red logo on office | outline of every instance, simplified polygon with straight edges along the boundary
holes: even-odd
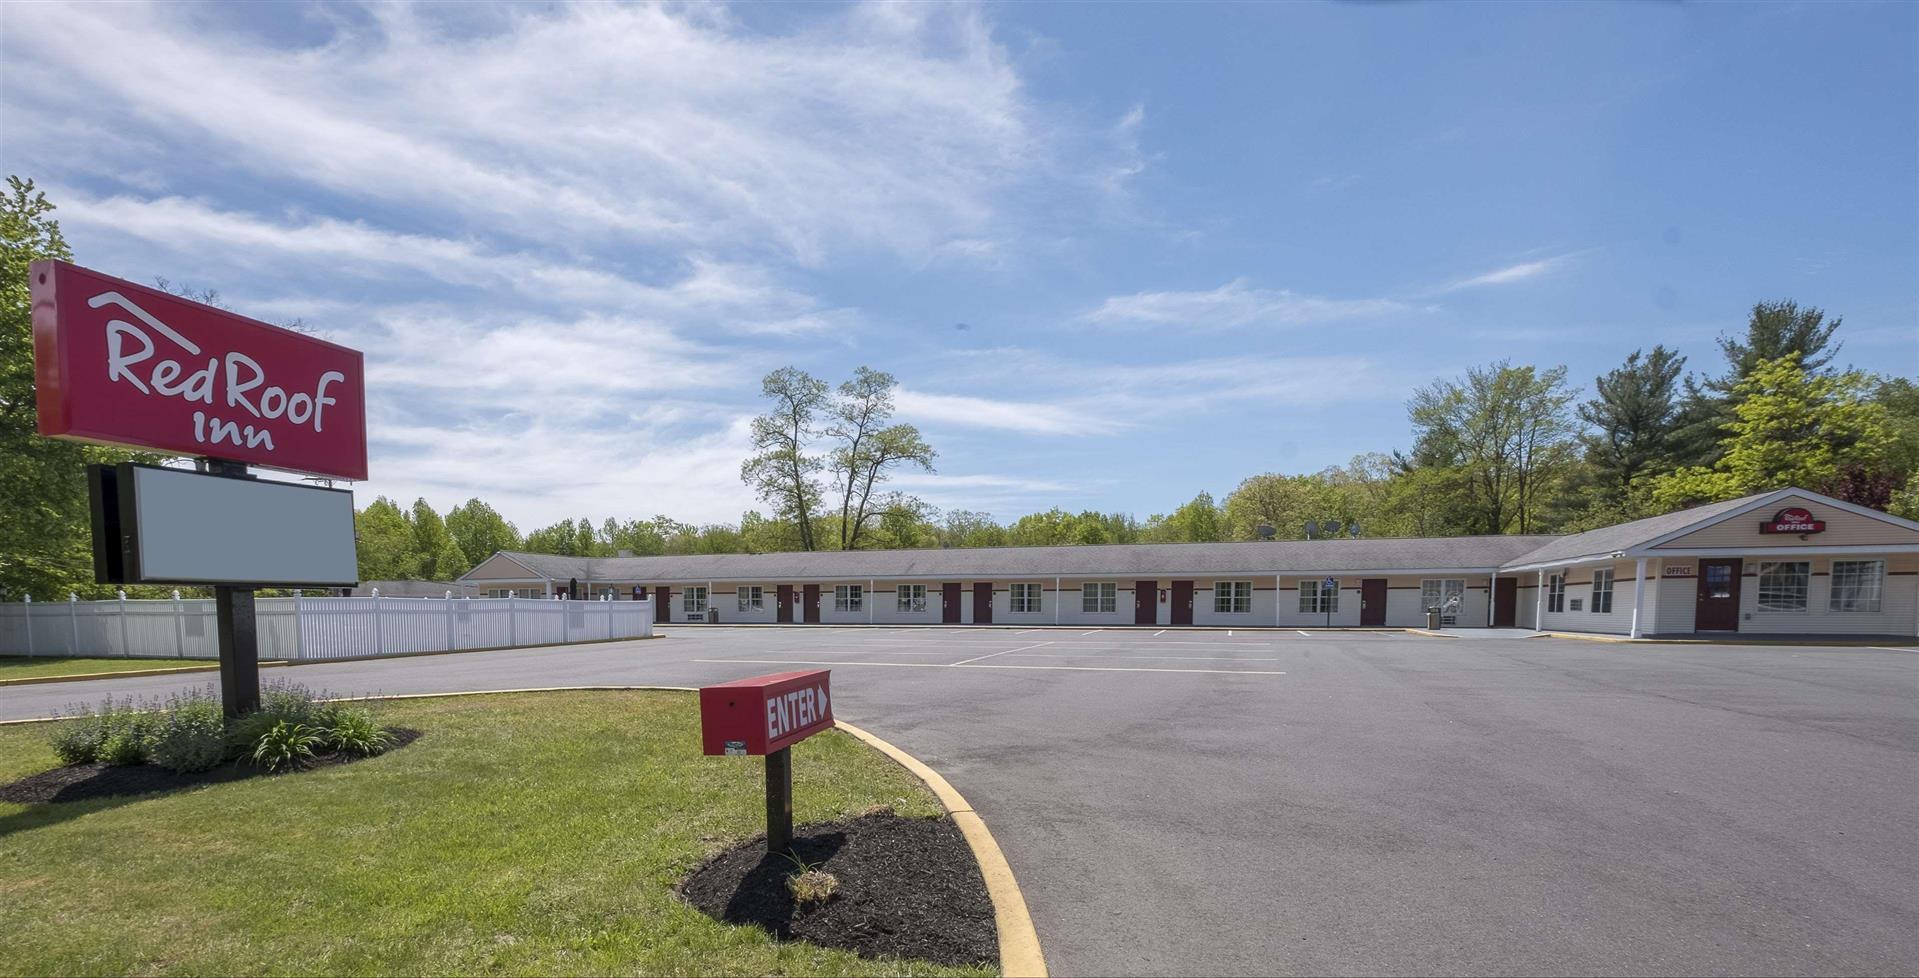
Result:
[[[32,263],[30,275],[40,435],[236,461],[286,471],[361,481],[367,476],[363,359],[358,351],[56,260]]]
[[[1825,521],[1815,519],[1808,509],[1801,507],[1787,507],[1776,512],[1770,521],[1762,522],[1759,532],[1767,534],[1806,534],[1824,532]]]

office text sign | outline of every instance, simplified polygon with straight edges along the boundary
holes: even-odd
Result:
[[[41,435],[229,460],[299,473],[354,480],[367,476],[363,363],[360,352],[59,261],[40,261],[29,268],[39,427]]]

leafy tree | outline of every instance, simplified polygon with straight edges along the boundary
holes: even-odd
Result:
[[[755,453],[742,464],[741,479],[773,508],[778,518],[791,520],[797,529],[801,550],[817,550],[813,520],[821,505],[822,493],[816,477],[824,462],[807,451],[808,442],[817,432],[819,414],[828,406],[829,385],[794,367],[782,367],[763,378],[762,394],[774,403],[772,411],[751,421],[752,443]]]
[[[1006,529],[993,520],[990,514],[965,510],[953,510],[947,512],[939,532],[939,545],[945,547],[986,547],[1005,546],[1008,538]]]
[[[1894,515],[1913,520],[1919,520],[1919,474],[1912,475],[1902,488],[1895,492],[1886,510]]]
[[[1615,503],[1631,498],[1646,474],[1670,462],[1679,409],[1679,378],[1686,359],[1658,345],[1648,354],[1635,350],[1621,367],[1595,379],[1596,396],[1579,406],[1578,416],[1594,429],[1583,437],[1588,462],[1595,470],[1602,498]]]
[[[1210,493],[1202,491],[1193,499],[1177,508],[1170,515],[1150,517],[1143,531],[1144,538],[1152,542],[1215,542],[1225,539],[1226,520]]]
[[[1575,431],[1569,409],[1574,396],[1564,385],[1565,367],[1543,371],[1502,361],[1485,368],[1472,368],[1462,381],[1440,381],[1416,391],[1407,406],[1416,434],[1415,458],[1421,464],[1451,468],[1464,477],[1471,502],[1471,533],[1535,532],[1540,496],[1557,472],[1571,460]]]
[[[1728,366],[1724,375],[1699,381],[1689,377],[1685,384],[1687,392],[1673,436],[1676,460],[1694,465],[1712,465],[1718,458],[1739,401],[1738,387],[1762,364],[1796,353],[1807,373],[1822,373],[1841,347],[1833,339],[1842,321],[1838,316],[1827,323],[1824,312],[1816,308],[1802,309],[1790,299],[1754,304],[1742,336],[1719,338],[1718,344]]]
[[[418,579],[423,561],[415,546],[415,535],[406,515],[395,502],[382,496],[358,512],[355,519],[359,576],[362,581]]]
[[[590,520],[582,518],[577,520],[569,519],[529,532],[524,541],[524,548],[527,552],[580,557],[609,555],[609,549],[598,539]]]
[[[445,522],[424,498],[419,498],[412,506],[408,520],[413,536],[413,551],[419,558],[418,576],[422,580],[452,581],[470,569],[471,565],[449,531]]]
[[[1735,497],[1787,486],[1840,488],[1841,464],[1859,465],[1870,471],[1881,466],[1891,444],[1886,407],[1868,398],[1869,380],[1859,372],[1814,374],[1802,367],[1799,353],[1792,353],[1760,364],[1734,390],[1737,403],[1722,457],[1711,467],[1688,467],[1656,480],[1653,489],[1654,503],[1666,509]]]
[[[1873,399],[1886,408],[1889,440],[1885,467],[1901,481],[1919,472],[1919,384],[1905,377],[1889,377],[1880,379]]]
[[[854,377],[840,386],[837,399],[828,409],[834,421],[825,433],[840,442],[830,453],[827,465],[840,496],[839,549],[856,549],[868,522],[876,516],[874,491],[888,480],[892,470],[905,463],[930,472],[935,453],[911,424],[888,424],[895,410],[892,393],[898,384],[891,375],[862,366],[855,369]],[[905,503],[894,495],[887,499],[886,508],[916,510],[916,503]]]
[[[445,528],[459,547],[469,567],[476,566],[498,551],[520,549],[522,541],[517,529],[502,517],[494,508],[477,498],[473,498],[461,505],[453,507],[445,517]]]

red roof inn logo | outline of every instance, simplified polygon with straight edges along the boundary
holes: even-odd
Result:
[[[1770,521],[1762,522],[1760,529],[1761,534],[1809,534],[1823,532],[1825,525],[1824,521],[1815,519],[1810,511],[1802,507],[1787,507],[1776,512]]]
[[[30,273],[39,427],[41,435],[158,450],[170,454],[214,457],[298,473],[357,480],[368,475],[362,361],[360,352],[58,261],[33,262]]]

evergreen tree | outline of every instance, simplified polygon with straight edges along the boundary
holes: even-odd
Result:
[[[1659,345],[1648,354],[1637,350],[1628,356],[1623,365],[1595,379],[1596,396],[1579,406],[1578,416],[1594,429],[1583,436],[1587,462],[1593,469],[1600,504],[1614,510],[1629,504],[1647,475],[1670,463],[1679,412],[1679,378],[1685,359]]]

